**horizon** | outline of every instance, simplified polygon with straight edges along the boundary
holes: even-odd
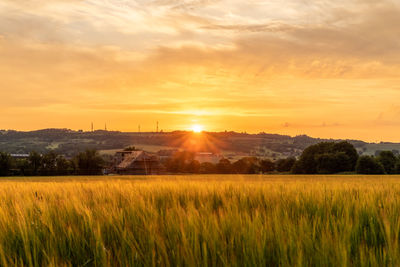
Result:
[[[38,131],[51,130],[67,130],[77,132],[88,133],[100,131],[107,132],[114,132],[139,134],[164,133],[171,133],[180,132],[200,134],[205,133],[205,134],[210,133],[232,133],[239,134],[258,135],[262,134],[269,135],[273,135],[288,136],[291,138],[293,138],[301,136],[305,136],[314,139],[329,140],[358,141],[374,144],[383,143],[400,143],[400,142],[393,141],[378,140],[372,141],[360,139],[342,138],[322,137],[316,136],[312,136],[305,133],[301,134],[301,133],[296,135],[284,134],[276,132],[265,132],[267,131],[255,132],[237,131],[231,130],[215,131],[201,130],[199,133],[191,129],[181,129],[169,130],[151,131],[124,131],[116,129],[102,129],[100,128],[91,130],[66,128],[46,128],[25,130],[9,129],[0,129],[0,131],[8,131],[25,132],[25,133]]]
[[[135,131],[140,121],[142,129],[153,129],[153,121],[163,122],[159,129],[191,130],[195,124],[207,131],[230,131],[255,133],[265,131],[293,136],[303,134],[323,138],[364,140],[370,142],[400,142],[400,105],[396,102],[400,97],[399,77],[400,69],[400,30],[395,25],[400,25],[400,2],[393,0],[368,0],[301,2],[293,0],[285,1],[271,1],[253,0],[247,2],[220,0],[136,1],[50,0],[0,1],[0,97],[2,101],[0,127],[21,130],[53,128],[87,129],[87,122],[113,122],[109,127],[123,131]]]

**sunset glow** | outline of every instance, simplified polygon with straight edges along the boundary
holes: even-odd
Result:
[[[28,130],[46,128],[65,128],[89,130],[92,123],[101,130],[106,122],[110,130],[137,131],[139,124],[142,131],[153,131],[158,120],[164,131],[187,130],[186,122],[195,116],[201,121],[207,121],[207,131],[267,132],[294,135],[306,134],[317,137],[361,139],[371,141],[400,141],[400,106],[398,102],[400,95],[400,41],[400,2],[396,0],[372,1],[368,0],[308,1],[287,0],[269,1],[258,0],[244,1],[235,0],[207,1],[190,0],[166,1],[147,1],[91,0],[79,1],[5,0],[0,2],[0,98],[4,100],[1,107],[0,129]]]
[[[201,125],[195,124],[197,125],[193,125],[192,127],[192,131],[196,133],[199,133],[203,131],[203,126]]]

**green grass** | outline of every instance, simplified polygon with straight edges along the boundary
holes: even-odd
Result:
[[[104,177],[12,178],[0,178],[0,266],[6,266],[333,266],[400,266],[400,176],[222,176],[203,176]]]

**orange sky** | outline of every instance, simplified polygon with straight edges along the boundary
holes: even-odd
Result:
[[[165,130],[190,129],[193,124],[203,125],[205,130],[216,131],[229,130],[253,132],[261,131],[294,135],[301,134],[329,138],[351,138],[372,141],[400,141],[400,2],[396,0],[338,0],[332,1],[288,0],[88,0],[1,0],[0,5],[0,129],[14,129],[67,128],[88,130],[92,120],[97,128],[103,128],[105,122],[111,130],[136,131],[139,123],[144,131],[155,130],[156,120],[160,121],[160,128]]]

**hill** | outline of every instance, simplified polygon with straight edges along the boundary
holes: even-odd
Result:
[[[72,156],[79,151],[89,148],[93,148],[108,153],[112,153],[116,150],[129,146],[133,146],[149,151],[157,151],[163,149],[181,149],[199,151],[211,151],[223,154],[231,158],[248,155],[272,158],[278,158],[299,155],[307,146],[324,141],[343,141],[339,140],[314,138],[304,135],[292,137],[287,135],[272,134],[264,133],[254,134],[231,132],[204,132],[200,134],[185,131],[163,132],[147,132],[141,133],[97,130],[93,132],[76,131],[68,129],[45,129],[34,131],[0,130],[0,151],[11,153],[27,153],[31,151],[46,152],[51,150],[67,156]],[[354,145],[360,154],[373,154],[377,151],[384,150],[393,150],[396,154],[400,149],[400,143],[369,143],[357,140],[346,140]]]

